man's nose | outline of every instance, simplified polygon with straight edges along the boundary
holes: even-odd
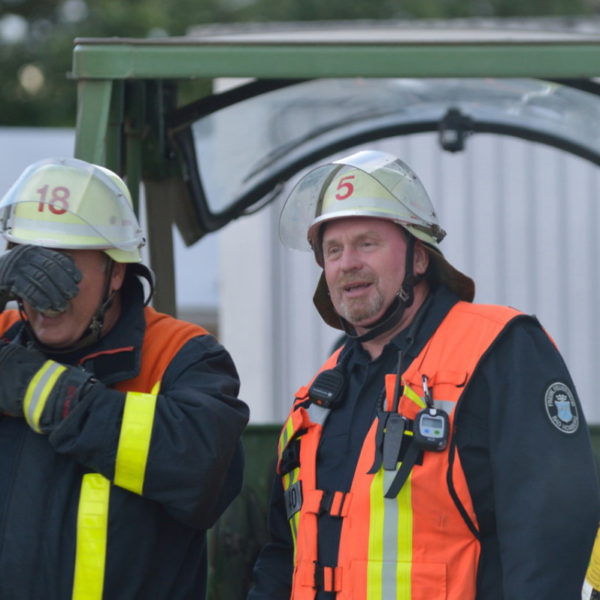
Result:
[[[359,254],[355,249],[350,246],[348,246],[343,249],[342,254],[340,258],[340,266],[342,270],[347,271],[357,270],[362,266],[362,262]]]

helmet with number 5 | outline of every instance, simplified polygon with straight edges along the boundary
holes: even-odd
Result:
[[[28,244],[60,249],[101,249],[116,262],[127,263],[141,263],[140,248],[146,243],[132,206],[131,196],[125,183],[114,173],[106,168],[73,158],[52,158],[39,161],[29,166],[0,201],[0,232],[7,241],[18,244]]]
[[[307,242],[316,254],[317,260],[321,263],[319,243],[322,225],[330,220],[355,216],[382,218],[391,220],[401,225],[416,237],[435,247],[445,236],[444,230],[439,226],[435,212],[425,189],[416,175],[405,163],[386,153],[374,151],[363,151],[337,161],[316,168],[303,177],[291,193],[282,212],[280,229],[282,242],[291,248],[308,249]]]
[[[462,299],[472,301],[474,294],[474,282],[450,264],[439,249],[438,244],[445,236],[445,231],[440,227],[434,208],[424,187],[415,173],[403,162],[394,156],[380,151],[361,151],[336,161],[318,167],[310,171],[299,181],[290,194],[282,211],[280,221],[280,237],[285,246],[298,249],[312,249],[319,265],[323,268],[322,241],[323,226],[332,220],[351,217],[364,217],[386,219],[398,224],[413,237],[423,242],[429,256],[436,279],[444,283]],[[339,319],[329,298],[322,276],[314,298],[318,310],[326,322],[334,327],[340,327]],[[413,282],[406,281],[400,296],[410,296]]]

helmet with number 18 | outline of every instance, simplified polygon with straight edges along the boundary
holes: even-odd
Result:
[[[51,158],[34,163],[27,168],[0,201],[0,232],[9,243],[27,244],[59,249],[101,249],[117,263],[141,263],[140,248],[146,243],[132,206],[131,196],[125,183],[114,173],[106,168],[73,158]]]

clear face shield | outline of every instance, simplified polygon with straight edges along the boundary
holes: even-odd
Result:
[[[304,250],[314,249],[320,225],[328,220],[346,217],[367,217],[384,218],[401,224],[417,237],[434,246],[444,237],[445,233],[440,227],[432,204],[426,191],[420,181],[410,168],[394,156],[377,151],[363,151],[336,162],[321,166],[309,172],[295,187],[288,198],[280,216],[280,239],[287,247]]]
[[[49,159],[30,165],[0,201],[0,232],[8,241],[20,244],[29,244],[60,249],[92,249],[103,250],[118,262],[141,262],[139,249],[146,243],[132,206],[127,189],[121,181],[108,170],[76,159]]]

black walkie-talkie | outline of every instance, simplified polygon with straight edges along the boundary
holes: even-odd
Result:
[[[322,371],[317,376],[310,387],[308,393],[310,401],[324,408],[333,409],[341,404],[346,383],[344,374],[340,368],[335,368]]]

